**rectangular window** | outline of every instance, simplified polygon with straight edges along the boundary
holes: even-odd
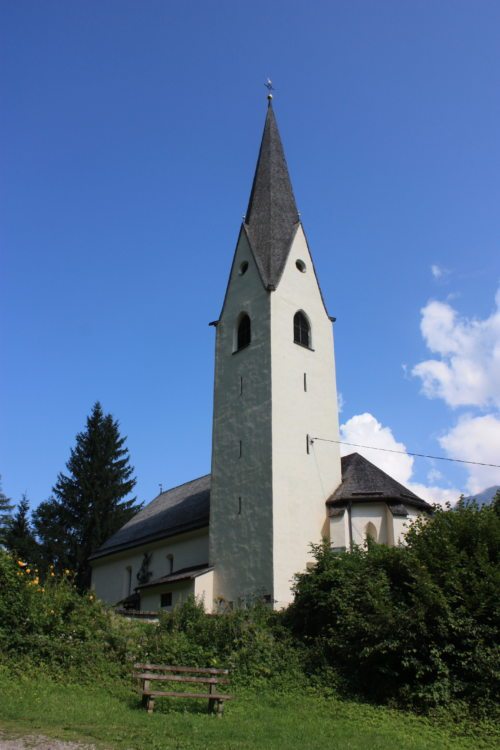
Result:
[[[243,395],[243,378],[244,377],[240,376],[240,396]]]
[[[238,515],[241,515],[242,509],[242,500],[241,496],[239,497],[238,498]]]
[[[242,455],[242,442],[240,439],[239,444],[239,456],[241,459]]]
[[[308,455],[310,452],[310,438],[308,433],[306,436],[306,451]]]
[[[307,392],[307,375],[305,372],[303,378],[304,391]]]
[[[160,606],[163,608],[172,606],[172,592],[167,592],[162,594],[161,595],[161,599]]]

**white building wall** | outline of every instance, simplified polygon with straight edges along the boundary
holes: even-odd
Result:
[[[216,331],[216,341],[210,527],[210,564],[215,566],[213,598],[222,597],[236,606],[240,600],[272,593],[273,541],[271,459],[271,406],[270,313],[269,293],[264,288],[244,232],[242,232],[237,247],[223,309]],[[234,353],[235,331],[238,318],[243,311],[251,318],[251,346]],[[241,276],[240,269],[242,262],[248,263],[248,270]]]
[[[203,602],[206,610],[210,612],[214,607],[214,571],[207,571],[207,572],[198,576],[194,580],[194,594],[197,600]]]
[[[382,502],[378,503],[372,502],[367,504],[359,503],[352,504],[351,515],[353,544],[361,546],[366,542],[367,525],[372,523],[376,530],[376,542],[384,544],[389,544],[388,533],[388,517],[386,511],[386,503]]]
[[[145,552],[152,553],[151,563],[149,569],[153,574],[154,578],[166,575],[170,572],[169,554],[173,556],[173,571],[186,567],[205,564],[208,560],[208,528],[198,531],[173,537],[98,559],[92,562],[92,587],[97,597],[112,606],[127,596],[128,568],[131,568],[131,594],[138,584],[137,579],[137,574],[142,564]]]
[[[172,604],[168,607],[163,608],[164,611],[172,611],[173,608],[179,605],[183,602],[190,596],[194,594],[194,580],[188,580],[156,587],[147,588],[141,591],[141,596],[140,607],[142,611],[156,612],[161,609],[161,594],[168,592],[172,592]]]
[[[349,532],[348,523],[348,514],[346,509],[341,515],[332,516],[329,520],[329,535],[330,547],[340,550],[343,548],[347,550],[350,548]]]
[[[395,545],[404,544],[405,540],[405,536],[408,529],[412,522],[422,515],[422,513],[415,509],[407,506],[408,515],[406,518],[395,516],[393,519],[393,531],[394,543]]]
[[[325,502],[342,481],[339,447],[336,443],[315,442],[307,449],[307,435],[339,440],[339,436],[332,325],[324,306],[303,230],[299,225],[283,274],[276,291],[271,296],[272,441],[274,600],[279,608],[292,600],[291,587],[294,573],[305,571],[307,562],[312,560],[310,544],[320,542],[323,536],[328,536]],[[294,343],[293,317],[300,309],[305,313],[311,324],[312,350]],[[301,272],[296,266],[297,259],[305,263],[305,272]]]

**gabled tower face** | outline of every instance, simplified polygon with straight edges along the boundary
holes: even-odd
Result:
[[[247,214],[239,236],[221,316],[217,324],[214,405],[210,533],[210,564],[214,566],[214,596],[238,606],[262,596],[279,608],[292,601],[293,574],[304,571],[311,558],[310,546],[328,534],[325,503],[342,480],[338,444],[310,442],[310,437],[319,436],[338,440],[338,419],[332,331],[297,210],[276,122],[270,102]]]

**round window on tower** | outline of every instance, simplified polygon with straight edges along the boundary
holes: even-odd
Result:
[[[305,273],[306,271],[306,265],[304,261],[300,259],[298,259],[295,264],[297,269],[302,273]]]
[[[249,265],[247,261],[243,261],[240,266],[239,269],[239,275],[244,275],[248,269],[248,265]]]

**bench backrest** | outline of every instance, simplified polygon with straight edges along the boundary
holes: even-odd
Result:
[[[189,667],[183,666],[162,665],[145,663],[134,663],[134,669],[143,672],[148,672],[154,674],[160,672],[164,674],[168,673],[177,674],[191,674],[210,675],[214,677],[218,675],[224,676],[229,674],[229,669]]]

